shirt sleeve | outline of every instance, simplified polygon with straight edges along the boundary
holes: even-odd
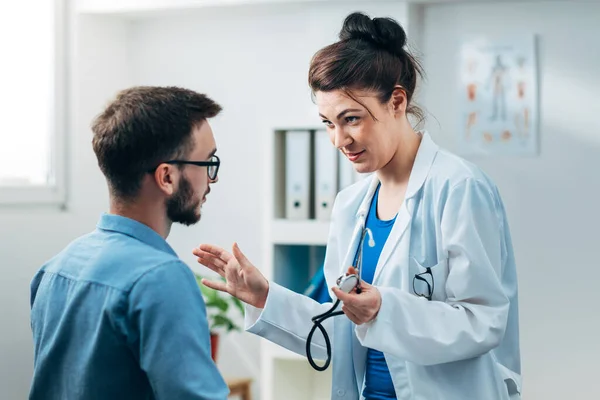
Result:
[[[134,347],[134,353],[138,355],[140,367],[145,371],[157,399],[213,400],[226,399],[229,391],[221,375],[211,357],[210,344],[210,336],[205,304],[192,272],[181,261],[174,261],[154,268],[143,275],[134,285],[129,295],[127,309],[130,341]]]

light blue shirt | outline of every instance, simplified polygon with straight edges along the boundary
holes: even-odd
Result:
[[[31,282],[31,325],[34,342],[34,368],[30,399],[84,400],[191,399],[205,400],[226,399],[229,390],[211,358],[209,334],[205,305],[193,274],[161,236],[145,225],[130,219],[113,215],[102,215],[95,231],[76,240],[42,267]]]

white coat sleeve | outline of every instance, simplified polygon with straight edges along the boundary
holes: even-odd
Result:
[[[270,281],[268,297],[264,309],[259,309],[249,305],[245,305],[245,329],[249,331],[300,355],[306,355],[306,340],[313,325],[311,318],[325,312],[332,307],[332,303],[321,304],[311,298],[294,292]],[[313,335],[311,343],[311,354],[314,359],[322,360],[326,358],[326,348],[322,333],[318,329]],[[333,339],[333,318],[329,318],[322,323],[330,339]]]
[[[299,294],[270,281],[268,297],[264,309],[258,309],[249,305],[245,305],[245,329],[300,355],[306,355],[306,340],[313,325],[312,318],[326,312],[334,305],[330,302],[322,304],[309,297]],[[327,243],[324,265],[324,270],[328,286],[335,279],[339,270],[338,259],[337,239],[335,233],[330,232]],[[311,356],[318,361],[326,359],[326,352],[325,341],[321,332],[317,329],[311,340]],[[320,323],[326,331],[333,347],[333,321],[335,317],[331,317]],[[339,210],[339,204],[337,196],[333,206],[330,228],[333,232]],[[335,298],[330,290],[330,297]],[[340,304],[336,310],[342,309]]]
[[[497,346],[502,339],[506,328],[509,306],[509,301],[503,290],[500,279],[502,264],[502,224],[495,199],[487,184],[473,179],[467,179],[450,189],[441,219],[441,240],[443,249],[448,255],[448,275],[445,287],[447,301],[430,301],[396,288],[378,287],[382,297],[381,307],[375,320],[357,327],[356,332],[360,341],[364,346],[381,351],[420,365],[433,365],[475,357],[486,353]]]

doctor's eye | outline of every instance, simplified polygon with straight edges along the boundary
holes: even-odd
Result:
[[[355,125],[356,124],[360,121],[360,117],[356,116],[349,116],[345,118],[346,122],[347,123],[351,125]]]
[[[328,120],[322,120],[322,122],[326,127],[331,128],[333,127],[333,124]]]

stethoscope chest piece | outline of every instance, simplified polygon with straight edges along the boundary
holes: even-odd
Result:
[[[352,275],[347,275],[339,277],[337,281],[337,284],[340,290],[346,293],[350,293],[354,288],[358,286],[359,281],[359,277],[355,274],[350,274]]]

